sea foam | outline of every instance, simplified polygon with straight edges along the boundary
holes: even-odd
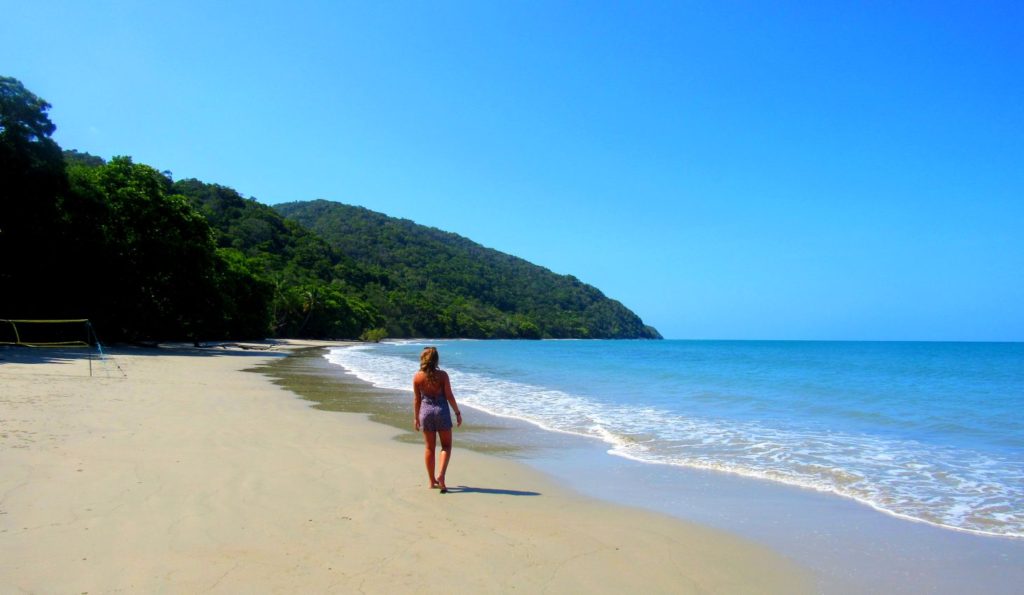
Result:
[[[630,397],[613,402],[590,395],[510,378],[520,363],[467,361],[466,366],[446,366],[462,404],[499,416],[519,419],[549,431],[569,433],[605,442],[611,454],[646,463],[706,469],[785,483],[851,498],[890,514],[952,529],[999,536],[1024,537],[1024,461],[997,451],[987,452],[965,446],[928,443],[889,432],[875,433],[820,426],[801,419],[775,415],[766,421],[687,414],[645,401],[643,388],[635,389]],[[421,340],[378,346],[361,346],[330,350],[326,359],[366,381],[384,389],[409,390]],[[566,358],[565,365],[573,365],[573,358]]]

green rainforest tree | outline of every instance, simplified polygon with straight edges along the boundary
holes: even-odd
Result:
[[[32,316],[58,311],[62,315],[70,314],[73,308],[62,307],[60,295],[65,288],[68,270],[61,257],[66,248],[66,227],[61,204],[66,187],[63,158],[59,147],[50,137],[56,128],[46,115],[51,105],[29,91],[18,80],[8,77],[0,77],[0,289],[0,310],[11,317]]]
[[[584,337],[658,337],[657,332],[620,304],[573,277],[558,275],[512,256],[485,248],[459,236],[355,207],[320,200],[269,207],[226,187],[190,179],[173,181],[169,174],[120,156],[109,161],[77,151],[65,152],[50,138],[55,128],[46,113],[51,106],[11,77],[0,77],[0,317],[90,317],[107,338],[134,341],[188,339],[193,341],[274,336],[323,338],[446,337],[503,338]]]

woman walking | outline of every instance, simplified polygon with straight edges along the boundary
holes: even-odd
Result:
[[[413,377],[414,405],[414,420],[415,428],[423,433],[425,445],[425,463],[432,489],[439,488],[442,494],[448,493],[445,481],[446,470],[450,460],[452,444],[452,423],[450,411],[454,410],[458,427],[462,422],[461,413],[453,394],[448,374],[438,368],[439,356],[436,347],[426,347],[420,355],[420,369]],[[440,473],[435,476],[435,450],[438,436],[441,442]]]

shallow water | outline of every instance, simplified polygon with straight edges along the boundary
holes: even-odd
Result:
[[[1024,580],[1024,540],[973,534],[884,514],[855,500],[774,481],[678,465],[643,464],[628,458],[608,455],[611,444],[596,436],[550,431],[517,418],[492,415],[467,405],[473,395],[457,382],[455,386],[467,423],[456,431],[456,446],[519,459],[586,495],[663,512],[690,521],[727,530],[763,544],[791,558],[818,575],[819,592],[834,593],[961,593],[966,592],[1019,593]],[[418,444],[422,439],[411,427],[411,370],[418,347],[393,370],[406,380],[393,390],[375,387],[328,360],[336,360],[329,351],[311,350],[280,360],[262,369],[279,383],[327,409],[368,413],[373,420],[408,430],[397,439]],[[442,362],[455,376],[455,362],[446,356],[457,350],[445,343]],[[449,475],[459,477],[458,454]]]
[[[546,430],[585,436],[605,441],[610,453],[647,463],[721,471],[819,490],[850,498],[891,514],[952,529],[1004,536],[1024,537],[1024,344],[687,341],[436,341],[462,403],[498,416],[524,420]],[[408,341],[332,350],[326,359],[375,386],[406,391],[423,342]]]

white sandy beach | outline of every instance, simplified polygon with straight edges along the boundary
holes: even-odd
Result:
[[[419,447],[391,440],[396,431],[358,415],[317,411],[261,375],[241,371],[281,354],[265,351],[177,349],[118,351],[114,357],[127,374],[96,364],[93,378],[82,355],[65,359],[58,352],[3,348],[0,357],[0,592],[50,593],[168,592],[173,593],[409,592],[423,589],[459,592],[631,592],[790,593],[809,590],[809,575],[772,551],[727,534],[651,513],[598,502],[572,493],[516,462],[456,449],[448,484],[466,488],[446,495],[427,489]]]

